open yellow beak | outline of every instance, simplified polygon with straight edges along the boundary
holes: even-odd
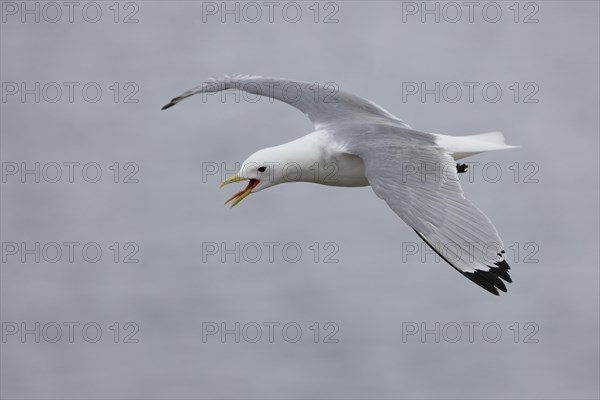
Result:
[[[251,193],[252,189],[253,189],[261,182],[257,179],[251,179],[240,177],[237,175],[233,175],[222,182],[221,188],[231,183],[247,180],[249,180],[249,182],[245,189],[238,192],[228,199],[224,204],[226,204],[233,200],[234,200],[230,207],[232,208],[240,202]]]

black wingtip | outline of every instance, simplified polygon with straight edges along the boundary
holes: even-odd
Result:
[[[505,260],[501,260],[501,261],[495,263],[495,265],[499,268],[504,269],[502,270],[506,271],[510,270],[510,266],[508,264]]]
[[[475,281],[481,283],[483,280],[489,283],[496,289],[498,289],[504,292],[508,292],[506,287],[498,275],[496,274],[494,269],[490,269],[489,271],[476,270],[472,275],[475,279]]]
[[[464,276],[476,284],[490,293],[499,296],[498,288],[503,292],[507,292],[507,288],[501,279],[502,279],[509,283],[513,282],[508,273],[510,268],[505,259],[493,264],[497,267],[490,267],[489,271],[474,270],[476,272],[464,272],[457,268],[434,247],[429,242],[425,237],[415,230],[418,236],[445,261]],[[504,250],[500,253],[505,254]]]
[[[165,110],[175,105],[176,103],[172,101],[171,102],[162,107],[161,110]]]

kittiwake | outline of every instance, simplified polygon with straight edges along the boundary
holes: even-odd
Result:
[[[368,186],[437,253],[457,271],[489,292],[498,295],[498,289],[507,292],[503,281],[512,282],[502,240],[489,218],[464,196],[458,177],[458,170],[464,173],[465,165],[457,165],[457,160],[482,152],[512,148],[504,143],[504,136],[499,132],[457,137],[417,131],[375,103],[355,95],[339,91],[335,86],[245,75],[234,75],[216,79],[211,79],[173,99],[161,109],[166,109],[193,95],[234,89],[283,101],[307,115],[314,125],[314,132],[287,143],[257,151],[244,161],[239,172],[224,181],[221,186],[240,181],[248,181],[248,185],[229,199],[233,207],[250,194],[281,183],[299,181],[346,187]]]

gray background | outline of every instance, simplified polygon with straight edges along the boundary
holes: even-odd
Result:
[[[509,2],[500,4],[504,15],[498,23],[487,23],[476,10],[475,22],[421,22],[416,15],[403,22],[401,2],[340,2],[335,24],[314,23],[307,3],[302,3],[303,19],[289,24],[276,12],[274,22],[221,21],[211,16],[203,23],[201,2],[138,2],[137,24],[113,23],[110,2],[102,3],[103,17],[97,24],[87,23],[76,10],[75,21],[23,23],[11,15],[1,26],[1,81],[6,82],[97,82],[104,90],[100,102],[88,103],[78,93],[72,104],[64,97],[56,103],[11,97],[1,104],[2,162],[99,162],[105,174],[97,184],[86,183],[78,174],[74,183],[22,182],[11,176],[1,187],[2,242],[99,242],[105,252],[98,263],[60,261],[51,263],[9,257],[1,269],[1,321],[27,323],[97,322],[104,330],[100,342],[88,344],[77,330],[73,344],[64,337],[56,344],[11,335],[1,346],[1,392],[2,398],[370,398],[599,398],[598,148],[598,86],[599,10],[597,2],[538,2],[537,23],[515,23]],[[334,82],[342,89],[371,99],[420,130],[460,135],[499,130],[520,149],[479,155],[470,161],[499,163],[504,176],[496,184],[478,174],[463,186],[466,193],[494,222],[506,243],[520,249],[519,255],[510,250],[513,282],[508,294],[495,298],[466,280],[444,263],[412,256],[403,261],[402,245],[421,242],[368,188],[335,188],[305,184],[282,185],[251,196],[231,211],[221,203],[238,188],[218,189],[220,175],[202,179],[203,163],[226,163],[230,168],[258,149],[288,141],[311,131],[311,123],[295,109],[280,103],[193,98],[166,112],[159,110],[170,98],[210,77],[230,73],[249,73],[322,83]],[[416,95],[402,102],[402,82],[472,82],[498,82],[504,90],[502,99],[494,104],[477,95],[474,102],[420,101]],[[296,322],[304,329],[300,342],[287,344],[279,332],[271,344],[264,333],[258,344],[213,337],[202,343],[202,322],[228,323]],[[304,253],[297,263],[286,262],[279,253],[271,264],[264,254],[259,263],[202,258],[202,242],[299,244]],[[416,336],[402,342],[402,323],[480,323],[472,344],[464,334],[457,343]],[[112,183],[108,165],[130,161],[139,164],[138,183]],[[138,264],[113,263],[108,245],[132,241],[139,245]],[[110,324],[137,322],[139,343],[114,343]],[[113,82],[138,84],[137,104],[114,102],[109,87]],[[514,102],[508,88],[513,82],[538,84],[537,103]],[[338,263],[315,262],[308,246],[336,242]],[[490,344],[482,337],[481,326],[493,321],[502,328],[502,339]],[[323,343],[323,323],[337,323],[337,343]],[[523,343],[527,321],[538,325],[537,343]],[[536,163],[538,183],[524,183],[524,164]],[[321,323],[320,343],[313,343],[311,324]],[[522,174],[515,184],[510,166],[518,161]],[[526,260],[527,243],[534,243],[540,251]],[[509,327],[517,321],[521,328],[517,344]]]

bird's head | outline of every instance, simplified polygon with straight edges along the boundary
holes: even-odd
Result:
[[[251,193],[255,193],[268,187],[281,183],[291,181],[285,178],[284,170],[286,166],[285,154],[279,151],[275,148],[269,148],[260,150],[253,154],[244,161],[238,173],[228,178],[222,182],[221,187],[235,182],[248,181],[247,186],[242,190],[238,192],[228,199],[225,203],[226,204],[232,201],[231,207],[235,206]]]

